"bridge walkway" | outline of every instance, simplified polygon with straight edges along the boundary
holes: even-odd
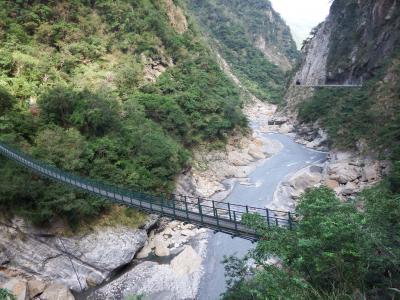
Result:
[[[242,219],[243,215],[247,213],[256,213],[263,217],[266,223],[269,227],[276,226],[285,227],[289,229],[294,229],[295,223],[290,212],[286,212],[253,207],[228,203],[205,199],[173,194],[155,196],[139,191],[125,189],[117,187],[74,175],[63,171],[35,159],[5,144],[0,142],[0,154],[16,162],[35,173],[55,181],[92,194],[108,200],[114,203],[138,209],[146,212],[159,214],[177,220],[183,221],[235,236],[254,241],[260,239],[255,230],[243,224]]]

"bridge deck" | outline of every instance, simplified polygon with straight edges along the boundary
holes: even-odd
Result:
[[[249,240],[256,240],[259,238],[254,229],[248,227],[242,223],[242,216],[247,213],[256,213],[262,216],[265,220],[268,226],[279,226],[293,229],[295,224],[291,216],[290,212],[285,212],[246,206],[204,199],[172,194],[167,197],[156,196],[136,191],[124,189],[76,176],[65,172],[36,160],[7,145],[0,143],[0,154],[14,161],[40,175],[106,199],[116,203],[148,212],[155,213],[179,220],[205,227]]]
[[[327,88],[334,87],[338,88],[340,87],[353,88],[362,87],[362,85],[296,85],[296,87],[305,87],[320,88],[322,87]]]

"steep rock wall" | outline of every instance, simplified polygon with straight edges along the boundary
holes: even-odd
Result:
[[[302,50],[304,55],[299,69],[294,77],[296,81],[306,85],[325,84],[349,84],[362,83],[375,76],[385,62],[396,50],[400,44],[400,4],[398,0],[353,0],[349,1],[335,0],[332,5],[328,18],[314,30],[313,37],[306,42]]]

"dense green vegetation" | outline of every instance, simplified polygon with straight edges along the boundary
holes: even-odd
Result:
[[[14,300],[16,299],[14,295],[7,290],[2,288],[0,288],[0,300]]]
[[[239,93],[219,68],[191,25],[185,33],[179,35],[170,24],[165,1],[148,0],[88,1],[0,1],[0,139],[17,146],[36,157],[65,170],[116,184],[155,192],[172,190],[175,176],[190,163],[190,148],[198,144],[224,140],[236,128],[246,126],[246,121],[240,110]],[[104,210],[104,204],[100,201],[29,174],[10,162],[0,157],[0,205],[3,209],[13,211],[40,223],[56,215],[64,216],[72,222],[96,216]],[[167,69],[158,79],[146,73],[153,63]]]
[[[228,258],[226,268],[229,279],[230,290],[224,295],[224,299],[378,299],[400,299],[400,194],[390,189],[390,184],[386,182],[360,194],[356,202],[343,203],[335,196],[334,192],[324,187],[308,191],[302,197],[296,210],[299,220],[295,232],[282,229],[267,229],[265,223],[256,216],[248,215],[246,222],[258,230],[263,237],[253,252],[243,261],[236,258]],[[281,266],[268,265],[267,260],[272,257],[279,257]],[[254,270],[247,268],[247,261],[251,258],[259,267]],[[362,212],[356,208],[357,201],[363,203],[364,208]]]
[[[270,2],[265,0],[261,1],[203,0],[199,1],[187,0],[189,9],[193,12],[211,38],[216,41],[215,46],[231,67],[233,72],[247,89],[260,99],[276,103],[281,102],[284,90],[285,75],[281,68],[270,62],[255,45],[255,36],[262,36],[271,49],[275,47],[287,57],[289,61],[297,58],[297,51],[289,29],[280,18],[272,9]],[[274,15],[273,19],[266,18],[269,11]]]

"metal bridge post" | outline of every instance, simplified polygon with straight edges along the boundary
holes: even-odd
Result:
[[[269,210],[270,209],[266,208],[266,212],[267,220],[268,228],[270,228],[270,223]]]
[[[236,213],[237,212],[233,211],[234,223],[236,232],[238,230],[237,225]]]
[[[232,219],[230,206],[230,204],[228,201],[227,205],[228,203],[228,210],[230,222]]]
[[[164,213],[164,212],[163,208],[164,210],[163,203],[164,205],[163,196],[161,192],[160,198],[161,204],[160,202],[161,210],[161,215],[165,214]]]
[[[291,231],[292,229],[292,225],[291,214],[292,213],[288,212],[288,217],[289,227]]]
[[[217,223],[218,230],[220,231],[220,226],[218,214],[217,207],[215,210],[215,215]]]
[[[249,211],[249,208],[246,204],[246,212],[248,215]]]
[[[176,217],[176,211],[175,204],[176,206],[175,197],[176,196],[172,196],[173,213],[175,219]]]
[[[215,202],[216,201],[212,200],[212,205],[214,217],[215,217]]]
[[[203,219],[202,207],[201,206],[200,198],[198,196],[198,206],[199,214],[201,219],[201,223],[202,225],[204,224]]]
[[[184,196],[185,204],[186,214],[186,218],[189,222],[189,216],[188,207],[187,200],[187,196]]]

